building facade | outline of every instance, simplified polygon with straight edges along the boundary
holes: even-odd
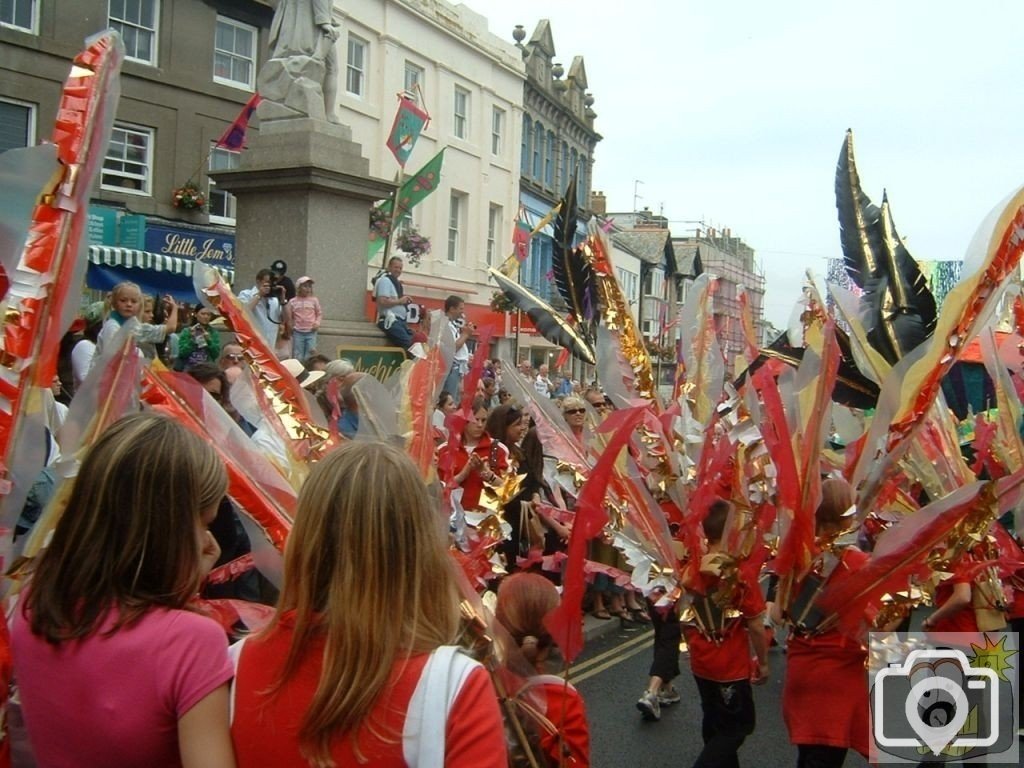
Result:
[[[735,371],[735,361],[743,359],[744,342],[741,315],[740,292],[746,292],[753,319],[756,338],[760,340],[764,335],[764,306],[765,278],[755,261],[755,251],[740,238],[733,236],[729,228],[720,232],[713,228],[699,229],[691,236],[674,238],[674,248],[680,259],[692,263],[699,262],[705,271],[718,281],[713,297],[714,321],[730,375]]]
[[[207,182],[207,169],[236,166],[239,155],[213,146],[253,93],[273,12],[270,4],[256,0],[9,0],[0,8],[0,150],[32,145],[50,137],[61,90],[73,60],[87,38],[110,27],[120,31],[127,53],[122,69],[120,101],[99,184],[89,210],[90,284],[102,288],[119,279],[136,278],[141,270],[125,270],[124,264],[143,260],[130,254],[148,253],[167,258],[166,268],[183,268],[196,257],[230,270],[233,263],[234,200]],[[174,190],[192,181],[209,202],[203,211],[174,205]],[[148,290],[173,289],[161,279],[142,286]],[[184,273],[175,286],[189,286],[190,280]]]
[[[585,235],[585,226],[590,217],[589,204],[595,149],[602,137],[595,129],[594,97],[589,91],[583,56],[574,56],[567,72],[557,59],[550,21],[541,19],[527,43],[525,27],[517,26],[513,34],[525,65],[526,80],[522,95],[521,140],[519,158],[519,213],[532,228],[543,220],[564,194],[575,172],[578,210],[576,227],[578,237]],[[547,224],[531,241],[528,255],[520,270],[520,282],[530,290],[561,309],[562,303],[551,279],[552,259],[554,251],[553,224]],[[521,357],[531,357],[536,364],[550,355],[550,345],[539,336],[526,333],[520,337]]]

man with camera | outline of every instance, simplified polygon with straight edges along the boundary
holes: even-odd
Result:
[[[280,284],[275,286],[273,282],[273,272],[269,269],[262,269],[257,273],[254,287],[240,291],[237,298],[253,313],[258,329],[273,352],[278,338],[278,329],[281,328],[284,338],[288,338],[288,328],[282,328],[285,297],[285,287]]]
[[[373,286],[373,294],[377,309],[376,323],[392,343],[403,348],[411,357],[424,357],[421,341],[416,341],[415,335],[407,326],[408,308],[413,302],[412,298],[405,295],[400,278],[405,264],[400,257],[394,256],[388,260],[387,272],[375,279]]]
[[[465,304],[462,298],[456,295],[451,295],[445,301],[444,310],[448,323],[448,330],[454,342],[455,352],[450,370],[444,382],[443,390],[451,393],[458,402],[461,397],[462,379],[469,371],[470,353],[467,342],[476,329],[475,325],[466,321],[464,315]]]

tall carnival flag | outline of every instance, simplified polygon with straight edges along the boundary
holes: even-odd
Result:
[[[424,128],[429,124],[430,118],[429,114],[418,106],[415,101],[400,93],[399,103],[390,134],[385,145],[390,149],[403,170],[415,144]]]
[[[410,210],[434,191],[440,183],[444,153],[443,149],[401,186],[393,199],[388,200],[376,206],[383,218],[393,222]],[[388,236],[370,228],[368,245],[368,262],[384,245]],[[397,208],[394,206],[397,199]]]
[[[254,93],[245,105],[239,114],[216,143],[216,147],[238,151],[244,147],[248,124],[251,117],[262,99],[258,93]]]

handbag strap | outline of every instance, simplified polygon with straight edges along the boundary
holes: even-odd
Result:
[[[443,768],[445,763],[445,745],[447,721],[453,704],[469,676],[480,665],[455,646],[441,646],[432,653],[424,668],[409,705],[403,729],[403,755],[409,768]]]

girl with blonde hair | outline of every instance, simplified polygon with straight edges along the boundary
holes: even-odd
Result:
[[[220,551],[206,527],[213,519],[227,486],[226,472],[214,450],[174,421],[157,415],[135,414],[112,424],[86,454],[50,543],[32,567],[24,599],[15,611],[12,630],[14,665],[28,736],[39,765],[117,766],[234,766],[228,719],[228,683],[232,675],[225,634],[215,622],[187,609]]]
[[[506,752],[496,696],[486,670],[452,648],[460,633],[459,600],[442,517],[407,454],[392,446],[373,442],[348,442],[314,466],[300,493],[294,526],[286,547],[282,592],[274,621],[262,634],[244,640],[237,654],[232,733],[239,766],[325,766],[364,763],[375,766],[428,765],[473,768],[506,766]]]

